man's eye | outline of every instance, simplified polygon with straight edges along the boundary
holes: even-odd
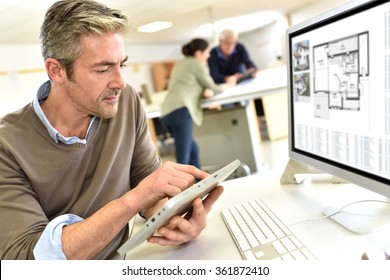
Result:
[[[104,69],[101,69],[97,70],[97,72],[102,73],[109,71],[108,70],[108,68]]]
[[[126,64],[122,64],[121,63],[120,68],[126,68],[128,66]]]

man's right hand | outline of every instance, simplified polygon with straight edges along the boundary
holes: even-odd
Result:
[[[141,181],[138,186],[131,191],[131,195],[137,195],[140,210],[149,208],[153,206],[162,199],[172,197],[178,194],[193,184],[196,178],[199,179],[205,179],[209,174],[193,166],[180,164],[172,162],[165,162],[162,166]]]
[[[225,80],[226,84],[230,85],[228,86],[233,86],[237,84],[238,80],[238,77],[236,75],[233,75],[225,77]]]

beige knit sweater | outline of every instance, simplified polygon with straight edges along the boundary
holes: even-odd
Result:
[[[0,259],[32,259],[34,246],[48,222],[62,214],[74,214],[86,219],[107,203],[119,197],[134,187],[146,176],[156,169],[161,162],[148,131],[145,114],[137,94],[132,88],[128,87],[122,92],[116,116],[109,119],[96,119],[91,128],[86,144],[65,145],[60,143],[56,144],[49,135],[46,128],[35,113],[32,103],[0,120]],[[115,252],[124,237],[124,230],[108,245],[98,258],[105,259]]]

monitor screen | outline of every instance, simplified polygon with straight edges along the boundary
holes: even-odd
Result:
[[[289,109],[289,157],[353,183],[390,197],[390,1],[351,1],[343,5],[288,29],[287,33]]]

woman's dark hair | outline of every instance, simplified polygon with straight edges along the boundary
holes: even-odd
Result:
[[[195,52],[199,50],[203,52],[204,51],[208,48],[209,45],[207,41],[203,39],[196,38],[196,39],[191,40],[189,43],[185,44],[182,48],[182,53],[186,56],[194,56]]]

